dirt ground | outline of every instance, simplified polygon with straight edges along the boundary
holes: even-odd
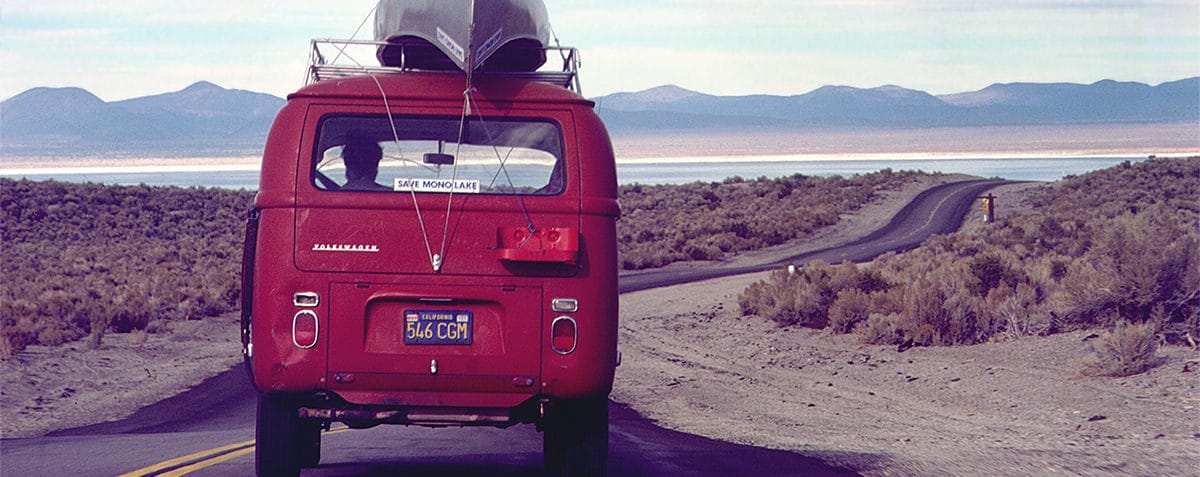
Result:
[[[760,273],[622,295],[620,337],[624,361],[618,372],[613,397],[668,428],[737,443],[802,452],[871,475],[995,475],[1101,475],[1174,476],[1200,475],[1200,373],[1200,355],[1188,347],[1161,347],[1159,365],[1146,374],[1120,379],[1079,376],[1077,361],[1089,352],[1089,331],[964,347],[914,348],[901,353],[894,347],[861,344],[857,337],[796,328],[780,328],[765,319],[740,316],[736,295],[752,282],[767,277]]]
[[[140,344],[133,334],[106,334],[99,349],[90,349],[85,340],[57,347],[31,346],[14,357],[0,363],[0,438],[36,437],[52,431],[121,419],[141,408],[185,391],[207,378],[228,370],[241,361],[238,316],[231,315],[203,320],[169,323],[169,332],[145,335]]]
[[[963,347],[915,348],[899,353],[895,347],[863,344],[854,336],[796,328],[780,328],[765,319],[741,316],[736,297],[750,284],[768,277],[762,272],[622,295],[620,344],[624,359],[617,375],[613,397],[666,427],[725,441],[802,452],[871,476],[962,476],[1063,475],[1200,476],[1200,353],[1188,347],[1160,347],[1158,365],[1147,373],[1126,378],[1081,377],[1079,361],[1090,353],[1094,333],[1088,331]],[[858,238],[881,226],[927,183],[893,193],[803,243],[747,254],[732,260],[761,262]],[[1027,208],[1028,191],[1042,184],[1024,183],[995,188],[997,221]],[[966,218],[963,229],[985,228],[982,207],[975,207]]]
[[[798,451],[872,475],[1200,475],[1200,354],[1188,347],[1161,347],[1158,367],[1130,378],[1080,377],[1077,361],[1088,353],[1091,333],[1082,332],[965,347],[911,349],[901,353],[893,347],[861,344],[856,337],[802,329],[783,329],[763,319],[740,316],[736,296],[763,273],[631,293],[621,297],[621,347],[623,358],[612,397],[666,427],[737,443]],[[5,438],[38,436],[50,431],[123,418],[141,407],[181,391],[240,362],[236,315],[172,324],[171,333],[147,335],[142,343],[130,335],[108,335],[101,350],[91,350],[82,342],[55,348],[35,346],[0,364],[0,434]],[[804,242],[737,257],[732,261],[758,261],[818,248],[862,236],[886,222],[908,199],[933,183],[923,183],[893,193]],[[1025,184],[997,189],[998,204],[1019,207]],[[983,221],[978,211],[973,211],[966,226]]]

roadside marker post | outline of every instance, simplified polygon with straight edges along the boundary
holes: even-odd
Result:
[[[983,207],[985,213],[984,218],[984,222],[989,224],[995,222],[995,196],[990,193],[985,196],[981,196]]]

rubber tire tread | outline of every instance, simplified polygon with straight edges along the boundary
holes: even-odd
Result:
[[[301,422],[299,431],[296,436],[296,455],[300,468],[313,468],[318,466],[321,456],[321,432],[323,428],[323,422],[307,420]]]
[[[265,396],[260,394],[258,399],[256,430],[255,468],[257,477],[297,477],[300,472],[300,464],[296,450],[301,424],[301,420],[297,414],[298,407],[290,398],[277,396]]]
[[[566,477],[601,477],[606,475],[608,460],[608,402],[606,397],[602,397],[556,401],[548,412],[544,428],[544,463],[548,475]]]

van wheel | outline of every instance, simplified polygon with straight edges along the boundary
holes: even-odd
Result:
[[[256,475],[260,477],[294,477],[299,475],[301,459],[296,450],[301,431],[302,422],[297,413],[298,407],[293,401],[285,397],[271,397],[259,395],[257,412],[255,457]]]
[[[549,475],[565,477],[601,477],[607,474],[608,448],[608,403],[606,397],[557,401],[547,414],[544,426],[544,464]]]
[[[324,424],[320,421],[303,421],[300,426],[300,430],[297,435],[296,444],[296,453],[300,468],[312,468],[317,467],[321,456],[321,431]]]

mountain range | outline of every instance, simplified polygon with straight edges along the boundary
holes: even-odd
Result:
[[[224,88],[202,80],[180,91],[111,102],[106,102],[86,90],[78,88],[33,88],[0,103],[0,144],[3,156],[89,155],[116,156],[145,154],[190,156],[199,155],[236,155],[260,153],[274,116],[285,103],[284,99],[268,94]]]
[[[801,95],[714,96],[667,85],[633,93],[618,93],[592,98],[613,135],[654,134],[693,130],[793,129],[827,127],[911,128],[1013,125],[1056,125],[1200,122],[1200,76],[1151,86],[1143,83],[1104,80],[1089,85],[1068,83],[997,83],[978,91],[935,96],[925,92],[891,85],[867,89],[844,86],[825,86]],[[107,103],[81,88],[34,88],[0,103],[0,156],[21,156],[254,155],[260,153],[269,127],[285,100],[268,94],[225,88],[203,81],[174,92]]]
[[[1022,83],[994,84],[979,91],[935,96],[925,92],[890,85],[867,89],[844,86],[825,86],[804,94],[792,96],[751,95],[747,96],[712,96],[672,86],[663,86],[635,93],[621,93],[595,98],[601,114],[614,131],[713,128],[776,127],[869,127],[898,128],[1137,123],[1200,122],[1200,76],[1153,86],[1141,83],[1104,80],[1089,85],[1066,83]]]

